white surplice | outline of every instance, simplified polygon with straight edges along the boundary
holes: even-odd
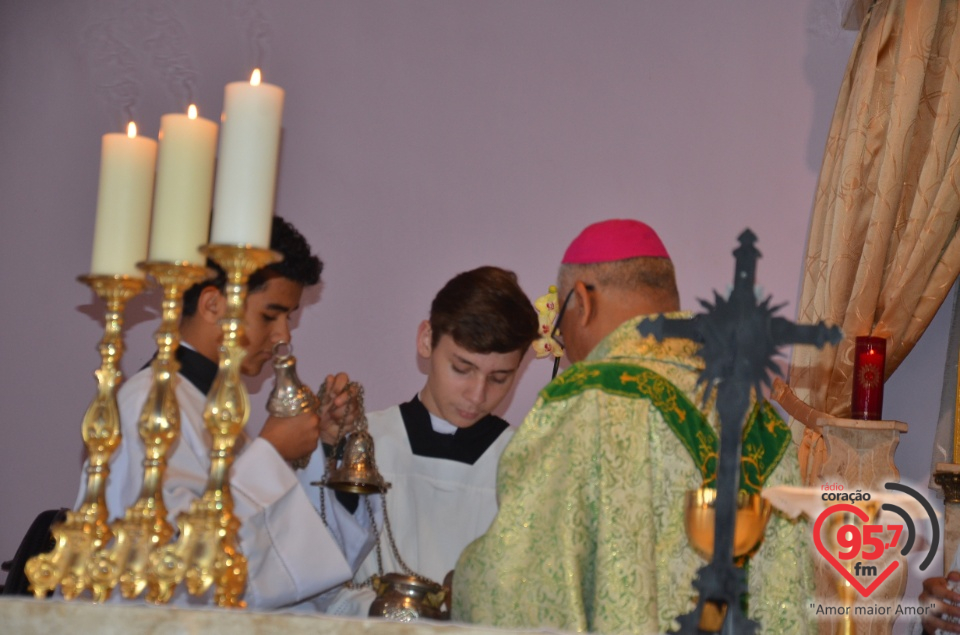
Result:
[[[454,567],[460,554],[467,545],[486,531],[497,513],[496,474],[499,457],[513,435],[513,430],[497,417],[488,417],[504,428],[489,445],[485,442],[473,448],[479,455],[472,464],[453,458],[444,458],[445,450],[440,447],[433,449],[434,456],[416,455],[399,405],[368,415],[369,430],[374,440],[376,461],[379,471],[391,486],[386,495],[387,512],[400,557],[416,573],[440,583]],[[367,615],[374,593],[368,588],[340,591],[328,609],[329,613],[345,615]],[[436,431],[453,426],[428,414],[418,399],[402,406],[421,423],[416,435],[442,441],[446,435]],[[386,531],[381,529],[379,541],[384,573],[405,573],[392,550]],[[356,579],[361,583],[378,572],[377,554],[374,549],[361,566]],[[374,507],[381,504],[378,496],[369,501]],[[468,433],[466,429],[457,431],[461,435]]]

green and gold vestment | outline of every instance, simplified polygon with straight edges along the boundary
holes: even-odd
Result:
[[[669,631],[675,617],[693,609],[695,597],[691,583],[704,561],[690,548],[684,531],[683,504],[685,492],[711,482],[716,460],[718,417],[712,406],[705,415],[696,408],[703,399],[695,384],[702,365],[692,341],[675,339],[659,342],[638,336],[636,317],[609,334],[582,363],[575,364],[545,388],[501,458],[498,472],[499,513],[489,530],[462,553],[454,576],[453,619],[509,627],[546,627],[583,632],[653,634]],[[762,623],[764,633],[812,633],[808,608],[813,586],[807,526],[774,516],[749,567],[749,615]],[[754,491],[763,484],[799,484],[796,456],[787,428],[768,404],[755,408],[745,434],[741,488]]]

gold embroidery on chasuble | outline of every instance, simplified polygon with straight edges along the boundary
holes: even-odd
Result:
[[[647,399],[662,415],[668,427],[686,449],[702,477],[704,487],[715,487],[719,442],[716,432],[704,416],[683,392],[660,374],[634,364],[604,361],[576,363],[540,393],[545,403],[564,400],[590,389],[597,389],[623,397]],[[768,402],[755,403],[744,427],[740,489],[752,494],[760,491],[766,479],[777,465],[791,443],[790,430]]]

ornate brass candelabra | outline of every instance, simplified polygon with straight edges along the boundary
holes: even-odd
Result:
[[[241,598],[246,585],[247,563],[237,544],[239,521],[233,514],[233,503],[229,482],[229,471],[233,461],[236,441],[249,416],[249,397],[240,377],[240,368],[244,355],[244,307],[247,281],[251,273],[281,258],[270,250],[244,246],[208,245],[206,253],[226,271],[226,312],[221,321],[223,340],[220,348],[219,369],[210,392],[204,414],[205,425],[211,436],[210,469],[206,491],[177,519],[181,532],[177,540],[151,555],[148,599],[155,602],[168,602],[178,584],[185,581],[188,593],[202,596],[213,585],[216,605],[223,607],[244,607],[245,603]]]
[[[151,553],[168,543],[173,533],[162,494],[162,482],[167,462],[166,455],[171,444],[178,437],[180,429],[180,413],[175,391],[179,363],[175,357],[179,342],[179,322],[182,311],[182,296],[185,291],[208,275],[207,268],[188,263],[146,262],[139,266],[163,288],[162,319],[155,336],[158,352],[152,363],[153,382],[139,419],[139,433],[145,447],[143,481],[138,500],[111,527],[115,540],[98,551],[87,567],[94,599],[100,601],[107,599],[119,583],[123,597],[136,598],[148,585],[148,563]]]
[[[68,512],[64,522],[51,529],[56,541],[52,552],[35,556],[27,563],[25,571],[36,597],[43,598],[59,584],[65,598],[72,599],[91,586],[85,565],[95,550],[111,538],[105,499],[105,486],[109,471],[109,459],[121,440],[119,416],[115,390],[122,378],[119,363],[124,350],[122,337],[123,313],[127,302],[143,290],[146,281],[130,276],[89,275],[77,278],[92,289],[105,303],[105,330],[99,346],[101,365],[96,374],[98,385],[97,394],[85,413],[82,424],[82,435],[88,454],[86,493],[79,510]]]

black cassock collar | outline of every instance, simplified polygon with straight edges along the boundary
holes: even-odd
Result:
[[[175,356],[180,365],[179,374],[185,378],[205,395],[209,394],[218,370],[218,364],[190,348],[183,346],[179,346],[176,351]],[[143,368],[149,366],[156,357],[156,353],[150,361]]]
[[[187,347],[181,346],[177,348],[176,357],[181,364],[179,373],[205,395],[209,394],[218,370],[218,364],[199,353]]]
[[[507,422],[494,415],[488,415],[469,428],[458,428],[454,434],[438,433],[433,429],[429,413],[418,397],[414,396],[412,400],[399,406],[413,453],[418,456],[446,459],[473,465],[509,426]]]

